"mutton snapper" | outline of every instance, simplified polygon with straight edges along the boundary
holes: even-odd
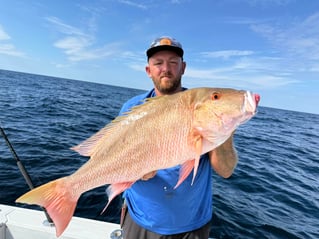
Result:
[[[34,189],[18,198],[15,202],[31,204],[37,204],[45,208],[54,222],[56,229],[56,235],[60,236],[66,228],[72,217],[78,200],[81,194],[89,190],[103,185],[110,184],[107,190],[109,198],[108,205],[112,199],[145,175],[154,171],[171,167],[181,165],[179,179],[176,177],[176,187],[181,184],[193,169],[193,181],[196,174],[199,161],[201,155],[214,149],[226,141],[237,127],[251,118],[255,113],[260,98],[258,94],[254,94],[248,91],[241,91],[232,89],[216,88],[197,88],[170,95],[151,98],[141,105],[134,108],[124,116],[119,116],[109,124],[92,136],[72,149],[85,156],[89,156],[91,158],[73,174],[50,182]]]

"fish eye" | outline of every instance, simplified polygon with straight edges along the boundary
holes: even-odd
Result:
[[[214,100],[219,100],[221,96],[221,94],[217,92],[214,92],[211,97],[213,101]]]

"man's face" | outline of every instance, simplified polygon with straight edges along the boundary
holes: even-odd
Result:
[[[153,81],[155,87],[159,93],[164,94],[171,94],[181,90],[181,78],[184,72],[186,66],[185,62],[183,62],[181,57],[174,52],[170,51],[159,51],[149,58],[148,65],[146,67],[146,71],[148,75]]]

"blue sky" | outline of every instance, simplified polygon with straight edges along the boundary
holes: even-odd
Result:
[[[152,83],[145,73],[146,58],[145,51],[153,39],[159,36],[168,35],[177,38],[183,45],[187,66],[183,81],[184,86],[191,88],[196,87],[228,87],[253,91],[262,95],[260,105],[271,107],[319,114],[319,0],[158,0],[55,0],[30,0],[26,1],[16,0],[0,0],[0,69],[18,71],[141,89],[148,89],[152,87]]]

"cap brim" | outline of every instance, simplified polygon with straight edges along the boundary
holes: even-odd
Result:
[[[149,58],[156,53],[160,51],[166,50],[175,52],[175,53],[181,57],[183,57],[183,53],[184,53],[182,49],[178,47],[167,45],[160,45],[162,46],[153,47],[149,49],[148,49],[146,53],[148,58]]]

